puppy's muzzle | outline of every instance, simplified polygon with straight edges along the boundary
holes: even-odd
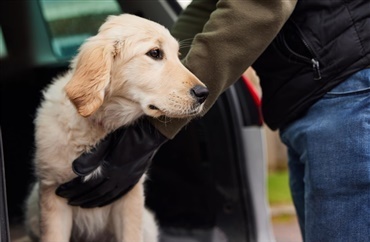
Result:
[[[207,87],[199,85],[195,85],[190,91],[191,95],[196,99],[199,104],[201,104],[205,101],[209,94],[209,91]]]

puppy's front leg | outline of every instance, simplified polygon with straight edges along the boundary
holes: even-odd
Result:
[[[49,242],[53,241],[64,242],[68,242],[70,238],[72,226],[72,209],[67,203],[65,199],[58,197],[55,193],[56,186],[49,186],[41,183],[40,186],[40,223],[40,242]]]
[[[111,216],[114,226],[115,234],[117,241],[122,242],[143,242],[143,220],[144,200],[143,183],[143,177],[133,188],[130,192],[129,192],[122,198],[114,203]]]

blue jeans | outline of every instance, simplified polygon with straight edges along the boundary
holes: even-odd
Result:
[[[280,132],[281,139],[288,147],[290,182],[291,192],[298,216],[303,239],[310,242],[329,242],[333,241],[354,242],[365,242],[370,241],[370,69],[366,69],[356,73],[333,89],[311,107],[303,117],[290,124]]]

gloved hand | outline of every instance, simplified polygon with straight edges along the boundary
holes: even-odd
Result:
[[[91,152],[83,154],[73,162],[73,171],[79,176],[72,180],[59,186],[56,191],[56,194],[67,199],[69,205],[78,206],[85,208],[101,207],[109,204],[126,194],[140,179],[147,170],[155,153],[163,143],[167,142],[167,138],[154,128],[147,119],[141,119],[140,121],[130,126],[118,129],[110,134]],[[88,175],[101,165],[101,174],[84,182],[83,178]]]

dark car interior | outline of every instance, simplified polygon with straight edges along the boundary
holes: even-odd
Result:
[[[184,237],[188,241],[222,241],[222,235],[230,241],[252,241],[255,237],[254,216],[250,198],[250,187],[245,172],[244,155],[240,144],[241,136],[239,126],[260,125],[259,110],[242,78],[233,86],[233,92],[229,91],[225,92],[210,111],[201,119],[194,120],[173,140],[164,145],[157,154],[150,169],[146,190],[147,196],[147,206],[155,212],[161,228],[161,241],[184,241]],[[0,9],[0,25],[6,48],[6,56],[0,58],[1,112],[0,120],[3,151],[0,170],[2,180],[0,193],[1,241],[6,241],[9,222],[11,231],[13,226],[21,224],[23,215],[23,204],[27,196],[30,185],[34,181],[32,163],[34,149],[33,124],[36,109],[40,102],[42,91],[52,80],[55,76],[67,70],[69,58],[56,58],[52,46],[48,40],[50,32],[42,16],[39,1],[2,1]],[[78,46],[63,49],[64,53],[75,53]],[[176,13],[181,10],[176,1],[170,1]],[[119,1],[119,6],[123,9],[132,1]],[[237,113],[242,115],[242,121],[235,119]],[[140,16],[147,17],[141,11]],[[242,107],[242,113],[237,107]]]

